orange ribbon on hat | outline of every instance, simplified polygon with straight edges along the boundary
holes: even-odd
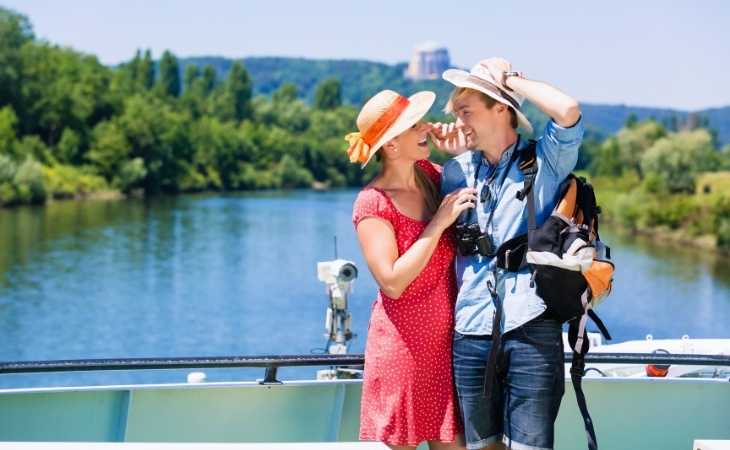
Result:
[[[383,113],[364,133],[356,132],[351,133],[345,136],[345,140],[349,141],[350,147],[347,151],[351,163],[364,162],[369,160],[371,146],[379,141],[386,132],[390,129],[410,103],[408,99],[399,95],[394,101]]]

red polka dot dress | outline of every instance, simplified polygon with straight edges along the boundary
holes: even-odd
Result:
[[[374,440],[396,445],[416,445],[425,440],[453,441],[456,434],[464,434],[453,384],[451,351],[453,332],[453,311],[457,290],[453,263],[456,247],[453,230],[449,228],[442,235],[428,264],[397,300],[389,298],[381,290],[373,305],[366,344],[360,432],[360,440]],[[364,216],[376,216],[391,222],[395,231],[399,254],[403,254],[419,237],[429,223],[404,216],[384,192],[376,188],[366,187],[360,192],[355,202],[353,216],[355,227]],[[424,160],[417,162],[439,186],[439,167]]]

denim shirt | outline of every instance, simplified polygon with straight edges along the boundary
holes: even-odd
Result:
[[[547,307],[531,285],[531,274],[528,267],[519,273],[511,273],[497,268],[497,282],[494,281],[493,270],[497,259],[478,255],[464,257],[457,251],[456,262],[457,280],[459,291],[455,308],[455,331],[468,335],[491,335],[495,307],[487,285],[490,280],[503,304],[502,334],[512,330],[540,315]],[[504,154],[496,167],[490,166],[480,150],[466,152],[447,162],[443,165],[441,192],[443,196],[457,188],[474,187],[475,172],[481,160],[476,186],[477,192],[476,206],[472,211],[471,222],[475,213],[481,230],[487,229],[495,249],[504,242],[528,231],[526,201],[517,200],[516,193],[524,187],[524,176],[517,163],[509,163],[515,147],[514,143]],[[572,128],[563,128],[550,120],[536,146],[537,174],[533,181],[537,225],[541,224],[550,215],[556,204],[559,185],[575,166],[578,156],[578,150],[583,134],[582,117]],[[490,197],[483,204],[480,198],[485,181],[489,180]],[[521,151],[530,142],[521,137],[516,143]],[[465,211],[457,222],[465,221],[468,217]],[[490,221],[490,208],[495,209]]]

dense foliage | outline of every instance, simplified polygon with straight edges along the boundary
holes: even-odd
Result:
[[[679,241],[694,242],[709,242],[709,246],[718,246],[730,252],[730,145],[720,152],[714,147],[712,133],[704,128],[693,128],[688,124],[681,132],[668,132],[663,126],[652,120],[637,122],[630,119],[621,131],[592,150],[596,157],[588,165],[587,174],[595,186],[605,217],[626,227],[642,231],[661,232]]]
[[[253,189],[310,186],[316,181],[331,186],[361,185],[373,172],[363,173],[346,159],[344,135],[353,129],[357,111],[353,106],[341,106],[339,81],[333,78],[321,83],[313,108],[299,97],[295,84],[285,84],[268,96],[253,96],[253,80],[242,62],[232,62],[222,80],[211,65],[201,67],[191,64],[181,70],[177,57],[166,51],[157,64],[148,52],[138,52],[131,61],[112,68],[102,66],[95,57],[36,41],[27,17],[0,8],[0,205],[41,202],[49,198],[70,197],[112,191],[144,195],[211,190]]]
[[[0,205],[35,203],[48,199],[116,193],[136,195],[171,194],[185,192],[308,187],[362,186],[376,174],[378,164],[370,164],[365,171],[347,161],[343,136],[354,129],[359,105],[385,86],[407,95],[426,88],[437,92],[436,110],[443,105],[451,88],[440,80],[414,82],[403,78],[404,65],[391,66],[367,62],[286,60],[287,71],[263,69],[284,64],[280,58],[262,58],[234,61],[215,58],[181,61],[168,51],[156,62],[149,52],[138,52],[131,60],[113,68],[102,66],[95,57],[36,40],[28,18],[0,7]],[[725,189],[713,189],[697,181],[708,173],[730,170],[729,146],[721,150],[717,129],[709,127],[707,117],[691,116],[641,120],[631,113],[619,133],[611,134],[589,123],[577,165],[599,183],[611,186],[610,217],[632,226],[660,226],[719,236],[719,243],[730,248],[730,204]],[[529,103],[524,110],[537,131],[542,129],[548,119]],[[426,120],[439,121],[450,119],[434,112]],[[434,151],[435,160],[442,163],[447,157]]]

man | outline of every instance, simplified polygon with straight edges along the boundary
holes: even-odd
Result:
[[[497,267],[497,248],[510,239],[527,232],[527,204],[515,196],[524,187],[524,176],[516,156],[531,143],[517,133],[517,126],[532,134],[531,124],[519,109],[526,98],[550,118],[536,145],[537,174],[533,186],[538,226],[549,216],[556,203],[559,185],[575,166],[584,128],[576,100],[549,85],[522,77],[521,73],[513,71],[510,63],[500,58],[491,58],[481,62],[469,72],[454,69],[445,71],[442,77],[456,86],[445,109],[457,118],[454,124],[432,124],[431,139],[442,150],[462,146],[470,150],[444,164],[441,190],[443,195],[460,187],[475,187],[477,191],[476,207],[457,221],[457,235],[461,241],[456,263],[459,292],[455,309],[455,330],[453,346],[454,375],[465,425],[468,449],[552,449],[554,441],[554,423],[564,390],[564,358],[561,325],[545,313],[546,306],[535,290],[528,267],[516,273]],[[462,230],[468,223],[478,223],[470,229],[477,234],[470,236]]]

